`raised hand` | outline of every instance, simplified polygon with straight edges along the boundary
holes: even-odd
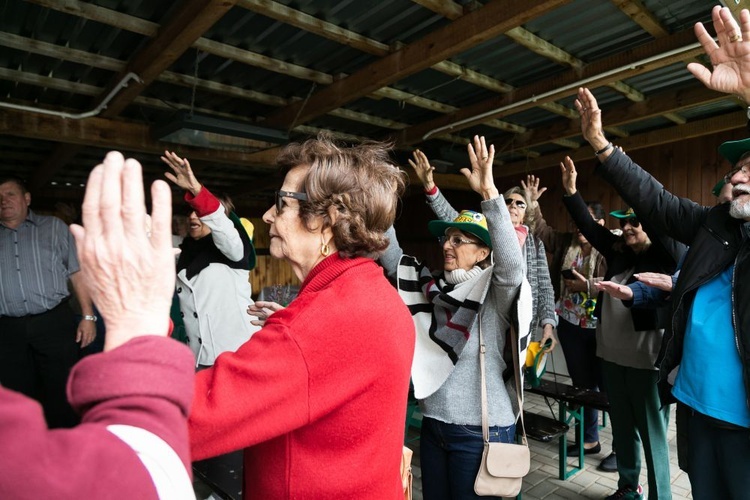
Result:
[[[165,172],[165,177],[182,189],[190,192],[193,196],[197,196],[202,187],[194,175],[188,160],[180,157],[174,153],[166,150],[164,156],[161,156],[161,160],[171,168],[173,173],[169,172]]]
[[[601,281],[594,284],[597,289],[606,293],[617,299],[624,300],[631,300],[633,297],[633,291],[627,286],[623,285],[610,281]]]
[[[407,161],[415,171],[416,174],[422,183],[425,191],[431,191],[434,189],[435,185],[433,178],[434,167],[431,166],[428,159],[424,153],[418,149],[413,152],[414,162],[411,158]]]
[[[148,237],[144,224],[146,214],[141,166],[135,159],[125,160],[120,152],[110,152],[102,163],[92,170],[88,180],[82,210],[83,226],[73,225],[71,230],[76,240],[83,282],[106,323],[107,329],[104,350],[111,350],[138,336],[149,335],[167,335],[169,327],[169,313],[175,281],[174,262],[171,233],[171,193],[168,185],[162,181],[154,182],[151,189],[152,200],[152,234]]]
[[[694,28],[695,33],[705,52],[710,58],[713,71],[698,63],[688,63],[688,70],[708,88],[721,92],[740,95],[744,99],[746,104],[750,104],[750,14],[747,9],[742,9],[740,13],[740,23],[738,24],[727,7],[721,7],[717,5],[712,10],[713,25],[716,31],[718,43],[710,36],[702,23],[697,23]]]
[[[589,89],[582,87],[578,89],[578,96],[575,102],[575,106],[581,117],[581,130],[583,136],[596,152],[602,149],[610,142],[605,138],[601,117],[601,110],[598,106],[598,102]]]
[[[463,167],[460,171],[467,179],[471,188],[476,192],[483,196],[483,200],[489,200],[500,195],[494,183],[493,170],[493,165],[495,152],[494,145],[487,147],[484,136],[477,136],[475,135],[473,139],[473,146],[470,142],[467,147],[471,165],[471,169]]]
[[[573,160],[567,155],[560,164],[562,176],[562,181],[563,187],[567,195],[574,195],[577,191],[576,185],[577,173]]]
[[[521,180],[521,184],[524,190],[529,198],[531,202],[536,202],[547,189],[546,187],[540,188],[539,186],[540,182],[539,178],[532,175],[527,175],[526,181]]]

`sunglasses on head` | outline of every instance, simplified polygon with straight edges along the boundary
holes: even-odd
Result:
[[[515,204],[516,207],[520,209],[524,209],[525,210],[527,206],[526,202],[519,200],[509,198],[505,200],[507,206],[509,207]]]
[[[634,228],[636,228],[640,226],[640,224],[639,220],[635,217],[628,217],[630,218],[619,219],[619,224],[621,228],[625,228],[625,225],[629,224]]]
[[[277,213],[281,212],[285,205],[283,198],[287,197],[296,199],[300,201],[307,201],[308,197],[306,193],[295,192],[289,191],[282,191],[280,190],[275,192],[275,206]]]

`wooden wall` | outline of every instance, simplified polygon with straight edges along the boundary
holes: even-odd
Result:
[[[711,190],[717,181],[730,170],[730,165],[718,155],[717,148],[723,141],[739,139],[735,132],[669,144],[658,148],[636,150],[628,153],[634,160],[663,183],[666,189],[677,195],[690,198],[704,205],[712,205],[716,202]],[[435,217],[427,205],[420,186],[411,185],[402,199],[396,226],[400,242],[406,253],[418,256],[432,267],[442,266],[442,254],[436,239],[429,235],[426,224]],[[250,218],[255,226],[255,244],[258,254],[257,266],[250,276],[254,297],[265,286],[276,284],[299,284],[287,263],[271,258],[268,254],[268,226],[259,218]],[[537,171],[529,172],[541,178],[541,185],[548,188],[540,200],[541,209],[548,224],[560,230],[567,230],[569,218],[561,200],[563,194],[559,166]],[[624,204],[613,188],[604,182],[593,172],[595,163],[592,152],[592,160],[578,163],[578,188],[585,200],[599,201],[609,211],[625,208]],[[445,194],[457,210],[466,209],[479,210],[479,196],[472,192],[446,190]],[[515,185],[520,185],[521,176],[495,178],[501,192]],[[607,227],[618,228],[615,218],[607,217]],[[246,217],[253,214],[240,214]]]

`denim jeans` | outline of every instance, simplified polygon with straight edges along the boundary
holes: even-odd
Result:
[[[474,483],[481,461],[483,451],[482,426],[471,426],[448,424],[425,416],[422,422],[420,444],[420,458],[423,496],[424,500],[447,500],[486,499],[492,497],[479,497],[474,492]],[[507,427],[493,426],[489,428],[491,442],[501,442],[510,443],[515,442],[515,424]]]

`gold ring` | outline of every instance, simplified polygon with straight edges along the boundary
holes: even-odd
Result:
[[[488,160],[488,156],[486,156],[482,157],[482,159],[483,161],[487,161]]]
[[[729,41],[732,43],[740,41],[742,41],[742,35],[736,32],[733,32],[731,36],[729,37]]]

